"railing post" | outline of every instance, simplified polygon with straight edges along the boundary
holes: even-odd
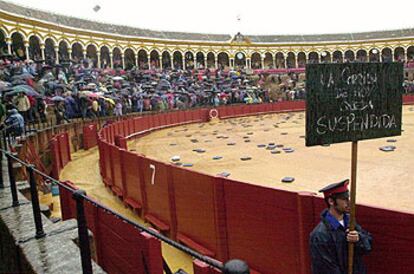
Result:
[[[34,171],[34,165],[30,165],[25,168],[26,169],[29,175],[29,180],[31,196],[33,212],[34,219],[36,230],[36,236],[34,236],[38,239],[43,237],[47,234],[44,233],[42,221],[38,195],[37,186]]]
[[[248,265],[243,261],[237,259],[233,259],[225,263],[223,267],[223,274],[250,274],[250,271]]]
[[[1,151],[0,154],[0,189],[2,189],[4,188],[3,171],[3,151]],[[0,140],[1,144],[0,147],[5,150],[3,141],[4,141],[3,137],[5,133],[2,130]]]
[[[88,232],[85,214],[84,209],[84,197],[82,197],[86,195],[86,192],[82,190],[77,190],[73,193],[72,198],[76,201],[77,213],[78,233],[80,250],[81,254],[81,259],[83,274],[92,274],[92,269],[90,249],[89,241]]]
[[[13,166],[13,164],[11,156],[8,154],[6,155],[7,159],[8,169],[10,185],[12,196],[12,201],[13,199],[12,206],[14,207],[19,206],[19,203],[17,194],[17,190],[14,173]]]

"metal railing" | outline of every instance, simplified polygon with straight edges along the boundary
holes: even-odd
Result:
[[[75,190],[55,179],[37,169],[34,165],[25,162],[17,157],[9,150],[11,137],[8,135],[6,130],[0,131],[2,147],[0,149],[0,160],[4,159],[2,154],[6,155],[9,180],[12,197],[12,206],[17,208],[20,204],[18,198],[13,163],[20,163],[27,171],[30,189],[35,227],[35,239],[46,237],[43,227],[36,180],[36,175],[71,192],[73,198],[76,202],[78,232],[82,269],[84,274],[92,273],[92,263],[88,235],[87,223],[85,213],[84,202],[87,201],[122,220],[122,221],[131,225],[140,231],[145,232],[163,242],[207,264],[212,267],[216,268],[226,274],[246,274],[250,273],[247,264],[239,260],[230,260],[224,264],[207,256],[205,256],[181,244],[176,242],[161,234],[149,228],[130,220],[122,215],[103,205],[89,198],[84,190]],[[3,177],[3,165],[0,166],[0,188],[4,188]],[[173,273],[163,258],[163,266],[165,273]],[[186,273],[181,271],[176,273]]]

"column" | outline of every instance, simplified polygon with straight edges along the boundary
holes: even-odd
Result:
[[[185,55],[183,55],[182,58],[182,68],[184,71],[185,67]]]
[[[247,58],[246,60],[247,64],[247,69],[251,69],[251,58]]]
[[[162,71],[163,68],[162,57],[163,56],[159,55],[159,66]]]
[[[404,63],[407,63],[408,59],[408,54],[407,50],[408,48],[404,50]]]
[[[43,59],[46,64],[45,53],[45,44],[41,43],[43,44],[40,44],[41,54],[42,61]]]
[[[86,49],[82,49],[82,57],[83,59],[87,58],[87,50]]]
[[[277,57],[272,55],[272,63],[274,70],[276,67],[276,59],[275,61],[276,58]]]
[[[171,69],[175,69],[175,67],[173,61],[173,55],[170,55],[170,57]]]
[[[151,66],[150,59],[150,55],[147,54],[147,61],[148,69],[151,69],[150,64]]]
[[[121,52],[121,59],[120,57],[121,65],[122,69],[125,69],[125,67],[124,54],[125,53]]]
[[[11,45],[12,47],[12,42],[11,38],[6,38],[6,40],[8,51],[9,54],[12,55],[12,49]]]
[[[72,49],[70,48],[68,48],[68,56],[69,60],[73,59],[72,56]]]
[[[97,52],[97,66],[100,70],[101,66],[101,56],[100,52],[101,51]]]
[[[26,54],[26,60],[29,60],[30,59],[29,52],[29,41],[24,41],[24,45]]]
[[[109,61],[109,65],[112,70],[113,68],[113,53],[111,52],[109,52],[109,58],[110,56]]]
[[[215,65],[215,69],[218,69],[218,55],[215,55],[214,58]]]
[[[265,69],[264,63],[265,55],[261,55],[261,68],[264,69]]]
[[[230,58],[229,65],[231,69],[234,69],[235,61],[234,63],[234,58]]]
[[[284,55],[284,66],[286,70],[288,68],[287,63],[287,59]]]
[[[139,69],[139,56],[137,51],[136,56],[136,62],[135,60],[136,64],[136,68]]]
[[[60,62],[59,57],[59,48],[58,46],[54,46],[55,60],[55,64],[58,64]]]
[[[205,55],[204,60],[204,66],[206,70],[208,68],[207,55]]]
[[[295,68],[298,68],[298,56],[296,53],[294,56],[295,66]]]

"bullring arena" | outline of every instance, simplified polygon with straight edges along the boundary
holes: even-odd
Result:
[[[1,130],[4,186],[0,191],[1,204],[0,213],[1,245],[0,271],[50,273],[89,273],[86,259],[95,273],[168,273],[165,264],[175,273],[221,273],[222,264],[234,258],[247,262],[251,273],[310,273],[309,234],[320,219],[319,215],[325,205],[317,190],[330,183],[349,178],[351,173],[351,143],[345,143],[311,147],[305,147],[305,100],[281,100],[249,104],[234,104],[137,112],[116,116],[104,116],[93,119],[75,119],[63,124],[26,125],[26,135],[16,138]],[[165,33],[113,26],[114,33],[105,33],[106,24],[69,17],[54,15],[0,1],[1,39],[5,42],[3,50],[28,60],[38,57],[52,65],[88,58],[95,68],[127,70],[135,68],[154,74],[162,70],[196,70],[205,73],[205,69],[229,71],[246,69],[252,76],[266,74],[281,77],[297,73],[303,80],[306,63],[399,61],[404,63],[406,84],[413,80],[414,30],[396,31],[398,37],[387,32],[353,34],[351,39],[346,34],[311,36],[301,36],[304,41],[298,44],[294,36],[278,37],[278,44],[259,36],[245,37],[239,34],[234,37],[185,33]],[[365,258],[370,273],[414,273],[414,207],[412,203],[412,180],[414,113],[414,95],[404,93],[402,135],[358,142],[357,221],[374,236],[374,251]],[[41,203],[51,208],[54,223],[42,215],[44,234],[40,233],[35,211],[35,202],[30,202],[27,181],[37,181]],[[48,193],[46,185],[52,181],[59,186],[59,195]],[[33,164],[40,173],[32,177],[25,163]],[[14,195],[14,180],[20,191]],[[79,194],[78,189],[85,190],[87,194]],[[392,146],[392,151],[380,150]],[[82,222],[83,209],[86,225]],[[175,242],[167,244],[165,238]]]

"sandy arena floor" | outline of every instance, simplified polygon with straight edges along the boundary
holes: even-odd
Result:
[[[327,184],[350,178],[351,172],[351,143],[336,144],[329,146],[305,147],[305,112],[265,115],[224,120],[214,123],[194,124],[171,128],[154,132],[142,138],[129,142],[128,147],[151,158],[170,163],[172,156],[180,156],[180,162],[194,164],[191,169],[214,175],[225,171],[230,173],[229,178],[265,186],[295,191],[309,191],[316,192]],[[400,210],[414,212],[414,205],[412,201],[414,154],[414,106],[403,106],[403,132],[401,136],[363,141],[358,142],[357,202]],[[281,152],[273,154],[267,147],[259,147],[271,143],[284,146],[273,149]],[[382,152],[378,147],[396,145],[396,150],[392,152]],[[287,176],[296,178],[293,183],[282,183],[281,179]],[[244,162],[240,158],[246,156],[252,159]],[[292,148],[294,152],[285,152],[286,148]],[[213,156],[223,156],[218,160],[213,160]],[[193,149],[202,149],[206,152],[197,152]]]

